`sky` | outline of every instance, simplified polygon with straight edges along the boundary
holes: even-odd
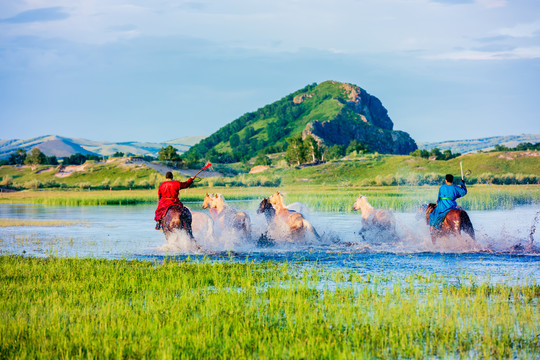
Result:
[[[309,84],[332,80],[356,84],[380,99],[387,109],[396,129],[406,131],[419,143],[540,132],[540,0],[168,0],[0,0],[0,139],[22,139],[51,134],[101,141],[137,141],[160,142],[187,136],[208,135],[242,115],[275,101]]]

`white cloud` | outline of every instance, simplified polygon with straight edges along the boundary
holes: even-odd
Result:
[[[518,38],[529,38],[538,36],[540,32],[540,21],[535,22],[519,24],[515,26],[505,28],[498,30],[498,34],[501,35],[513,37]]]
[[[491,52],[468,50],[460,51],[428,56],[424,57],[431,60],[504,60],[527,59],[540,59],[540,47],[522,47],[504,51],[489,51]]]
[[[164,38],[197,38],[221,47],[253,49],[266,52],[295,52],[306,48],[338,54],[369,54],[374,53],[421,52],[427,54],[436,54],[432,58],[448,53],[457,48],[471,49],[477,46],[476,39],[496,34],[517,37],[532,36],[538,29],[538,23],[513,26],[523,16],[540,11],[540,6],[530,11],[502,0],[478,0],[471,2],[457,1],[461,6],[450,6],[428,0],[338,0],[330,2],[323,0],[286,0],[260,1],[231,0],[226,2],[214,0],[198,1],[163,0],[144,4],[135,0],[99,0],[76,2],[69,0],[50,0],[46,5],[60,7],[69,14],[68,18],[56,22],[21,24],[0,24],[0,37],[32,36],[61,39],[76,43],[91,44],[103,44],[143,37]],[[16,10],[11,7],[9,16],[43,6],[41,0],[28,0]],[[516,47],[524,44],[512,44]]]
[[[505,0],[477,0],[478,3],[483,6],[487,8],[494,8],[503,7],[507,6],[507,1]]]

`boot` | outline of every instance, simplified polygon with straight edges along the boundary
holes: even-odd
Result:
[[[155,230],[161,230],[161,221],[157,221],[155,226]]]

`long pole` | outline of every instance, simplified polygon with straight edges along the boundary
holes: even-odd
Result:
[[[461,174],[461,179],[464,180],[463,169],[462,162],[460,162]]]
[[[198,175],[203,171],[210,167],[212,165],[210,162],[206,165],[191,178],[194,179],[198,176],[196,175]]]

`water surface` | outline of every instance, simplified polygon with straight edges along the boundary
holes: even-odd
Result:
[[[236,202],[234,206],[247,211],[253,223],[252,239],[242,239],[231,233],[223,232],[210,238],[199,235],[196,240],[204,251],[195,253],[181,243],[167,243],[163,234],[153,228],[154,205],[61,207],[21,204],[0,204],[0,217],[35,220],[61,220],[80,221],[78,225],[55,227],[0,227],[0,254],[23,254],[29,256],[92,257],[112,259],[162,259],[167,256],[182,259],[188,256],[196,259],[205,257],[211,260],[252,261],[272,261],[297,263],[307,267],[315,266],[378,275],[406,276],[419,273],[449,275],[458,278],[460,274],[470,273],[498,281],[518,279],[540,283],[540,257],[538,253],[538,233],[531,234],[539,208],[535,206],[520,207],[510,210],[468,212],[476,230],[476,242],[469,239],[452,239],[433,246],[426,223],[411,213],[397,213],[399,240],[387,241],[383,235],[360,236],[362,227],[359,214],[310,212],[306,216],[321,235],[321,240],[311,239],[298,243],[277,239],[275,246],[262,247],[257,244],[260,235],[266,231],[265,217],[255,214],[253,202]],[[200,203],[189,203],[191,210],[201,211]]]

